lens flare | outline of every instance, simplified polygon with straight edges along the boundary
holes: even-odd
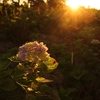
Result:
[[[75,9],[79,7],[80,6],[84,6],[86,8],[90,7],[91,8],[100,9],[100,5],[98,4],[100,4],[100,0],[67,0],[66,3],[67,6],[71,6],[70,7]]]

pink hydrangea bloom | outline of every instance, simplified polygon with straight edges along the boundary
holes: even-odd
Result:
[[[23,45],[19,47],[19,49],[18,56],[20,60],[25,61],[32,61],[37,58],[38,58],[38,57],[47,59],[49,56],[48,52],[47,54],[48,47],[47,49],[46,45],[43,44],[43,42],[38,43],[37,41],[33,41],[35,42],[30,42]]]

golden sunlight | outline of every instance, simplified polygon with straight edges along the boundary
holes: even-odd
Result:
[[[80,6],[83,6],[87,8],[90,7],[91,8],[100,9],[100,0],[67,0],[66,3],[66,5],[72,7],[72,8],[76,8]]]
[[[69,0],[71,1],[67,1],[66,4],[67,5],[74,9],[77,9],[79,7],[79,3],[78,0],[75,2],[73,1],[75,0]]]

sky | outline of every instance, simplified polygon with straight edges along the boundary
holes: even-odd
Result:
[[[19,0],[22,2],[20,3],[23,3],[23,1],[27,1],[26,2],[29,0]],[[3,1],[4,0],[0,0],[1,4]],[[17,2],[18,0],[13,0]],[[10,0],[8,1],[13,1],[11,0]]]
[[[73,6],[78,5],[86,7],[90,6],[88,7],[93,8],[100,9],[100,0],[67,0],[69,1],[65,3],[69,3],[69,7],[70,5]]]

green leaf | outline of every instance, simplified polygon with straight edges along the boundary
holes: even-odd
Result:
[[[13,56],[7,59],[11,60],[9,61],[16,62],[20,62],[20,61],[17,56]]]
[[[20,69],[16,68],[15,72],[12,76],[16,81],[22,79],[23,79],[24,75],[24,71],[22,70],[18,70]]]
[[[61,85],[60,88],[60,93],[64,95],[66,91]]]
[[[44,62],[46,65],[48,69],[48,71],[52,71],[57,68],[58,64],[56,60],[54,58],[50,57],[48,61]]]
[[[70,73],[70,75],[74,77],[75,79],[80,80],[80,78],[84,75],[88,73],[83,69],[79,68],[76,69],[76,70]]]
[[[30,85],[31,83],[32,82],[25,79],[20,79],[16,81],[21,85],[26,87]]]
[[[39,87],[39,91],[43,93],[51,93],[51,88],[45,84],[44,84]]]
[[[86,73],[88,74],[83,75],[81,79],[81,80],[85,81],[89,81],[94,79],[96,77],[90,73]]]
[[[39,66],[38,70],[43,71],[47,71],[47,66],[43,63],[41,63],[40,68]]]
[[[36,80],[41,83],[52,82],[54,81],[52,80],[46,79],[43,77],[37,77]]]
[[[76,91],[78,89],[74,88],[68,88],[66,91],[66,96],[68,97],[70,94],[71,93]]]
[[[0,72],[0,78],[4,78],[10,75],[11,75],[13,70],[11,69],[10,69]]]
[[[37,75],[35,74],[37,73],[31,73],[33,74],[28,74],[27,77],[28,80],[37,81],[35,80]]]
[[[4,62],[0,62],[0,71],[7,69],[10,64],[10,62],[8,61],[2,61]]]

